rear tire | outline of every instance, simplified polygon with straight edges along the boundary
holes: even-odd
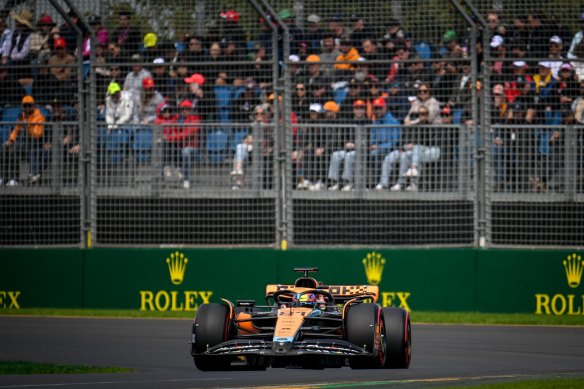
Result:
[[[385,342],[383,341],[384,325],[380,309],[377,304],[362,303],[351,307],[347,310],[346,319],[346,336],[348,341],[356,346],[365,348],[368,352],[372,353],[377,352],[373,357],[355,357],[349,358],[349,363],[352,369],[362,369],[381,368],[385,363]]]
[[[412,347],[411,326],[409,313],[405,309],[394,307],[382,308],[385,325],[386,359],[384,368],[395,369],[405,369],[409,368],[411,357]]]
[[[217,345],[229,339],[229,308],[221,304],[204,304],[199,307],[195,320],[193,331],[195,342],[192,348],[196,354],[205,353],[207,349]],[[222,357],[198,355],[193,357],[195,366],[200,370],[205,371],[227,370],[230,366],[230,357]]]

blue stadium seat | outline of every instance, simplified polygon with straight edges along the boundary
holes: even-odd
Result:
[[[17,121],[22,113],[22,108],[19,106],[16,106],[12,107],[8,107],[4,108],[2,116],[2,123],[6,123],[10,126],[14,126]]]
[[[213,88],[214,90],[217,108],[217,111],[219,122],[224,123],[230,123],[231,102],[233,90],[233,86],[214,86]]]
[[[225,159],[229,140],[229,136],[227,132],[222,130],[218,130],[210,133],[207,138],[207,145],[208,158],[210,162],[215,163],[222,163]]]
[[[107,136],[106,145],[106,150],[110,161],[115,163],[119,163],[124,161],[127,155],[128,148],[130,144],[130,135],[128,130],[124,129],[120,129],[111,131]]]
[[[0,125],[0,139],[2,145],[7,139],[8,140],[11,132],[19,118],[22,112],[22,108],[19,106],[14,107],[7,107],[2,110],[2,115]]]
[[[153,135],[152,128],[148,127],[136,129],[132,146],[137,163],[147,163],[151,161],[153,144]]]

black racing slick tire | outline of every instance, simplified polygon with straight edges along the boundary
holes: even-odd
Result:
[[[347,341],[359,347],[365,348],[366,351],[374,355],[370,357],[353,357],[349,358],[349,365],[354,369],[365,369],[380,368],[384,366],[385,362],[385,342],[383,341],[384,325],[380,307],[376,304],[363,303],[352,306],[347,311],[345,320]]]
[[[382,308],[385,326],[386,360],[384,368],[395,369],[406,369],[410,366],[412,351],[412,341],[410,317],[408,311],[404,309],[395,307]]]
[[[229,309],[226,305],[218,304],[203,304],[198,309],[193,328],[193,337],[194,339],[193,350],[196,354],[200,354],[206,352],[210,348],[228,340],[229,336]],[[223,357],[198,355],[194,355],[194,364],[199,370],[208,371],[227,370],[230,366],[230,359]]]

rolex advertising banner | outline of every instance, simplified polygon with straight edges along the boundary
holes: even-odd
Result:
[[[100,248],[88,250],[68,249],[0,249],[0,309],[43,308],[73,308],[132,309],[144,311],[180,311],[195,312],[201,304],[228,299],[255,299],[258,304],[264,304],[266,284],[292,284],[300,274],[293,271],[294,267],[319,267],[319,272],[310,275],[327,285],[379,285],[379,303],[385,306],[400,306],[413,311],[466,311],[534,313],[540,315],[584,315],[584,288],[581,284],[584,263],[580,252],[566,251],[443,249],[379,250],[353,249],[319,250],[227,249],[111,249]]]

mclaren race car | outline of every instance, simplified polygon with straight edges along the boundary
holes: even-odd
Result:
[[[223,304],[205,304],[200,306],[192,326],[191,351],[196,367],[201,370],[228,370],[233,368],[264,369],[268,367],[295,367],[314,368],[341,367],[348,363],[353,369],[378,368],[408,368],[411,360],[411,334],[410,317],[406,310],[393,307],[383,308],[377,304],[379,290],[377,286],[365,285],[326,285],[309,276],[309,272],[317,272],[318,268],[297,268],[293,270],[304,273],[293,285],[266,285],[266,306],[256,306],[254,300],[238,300],[235,304],[222,298]]]

